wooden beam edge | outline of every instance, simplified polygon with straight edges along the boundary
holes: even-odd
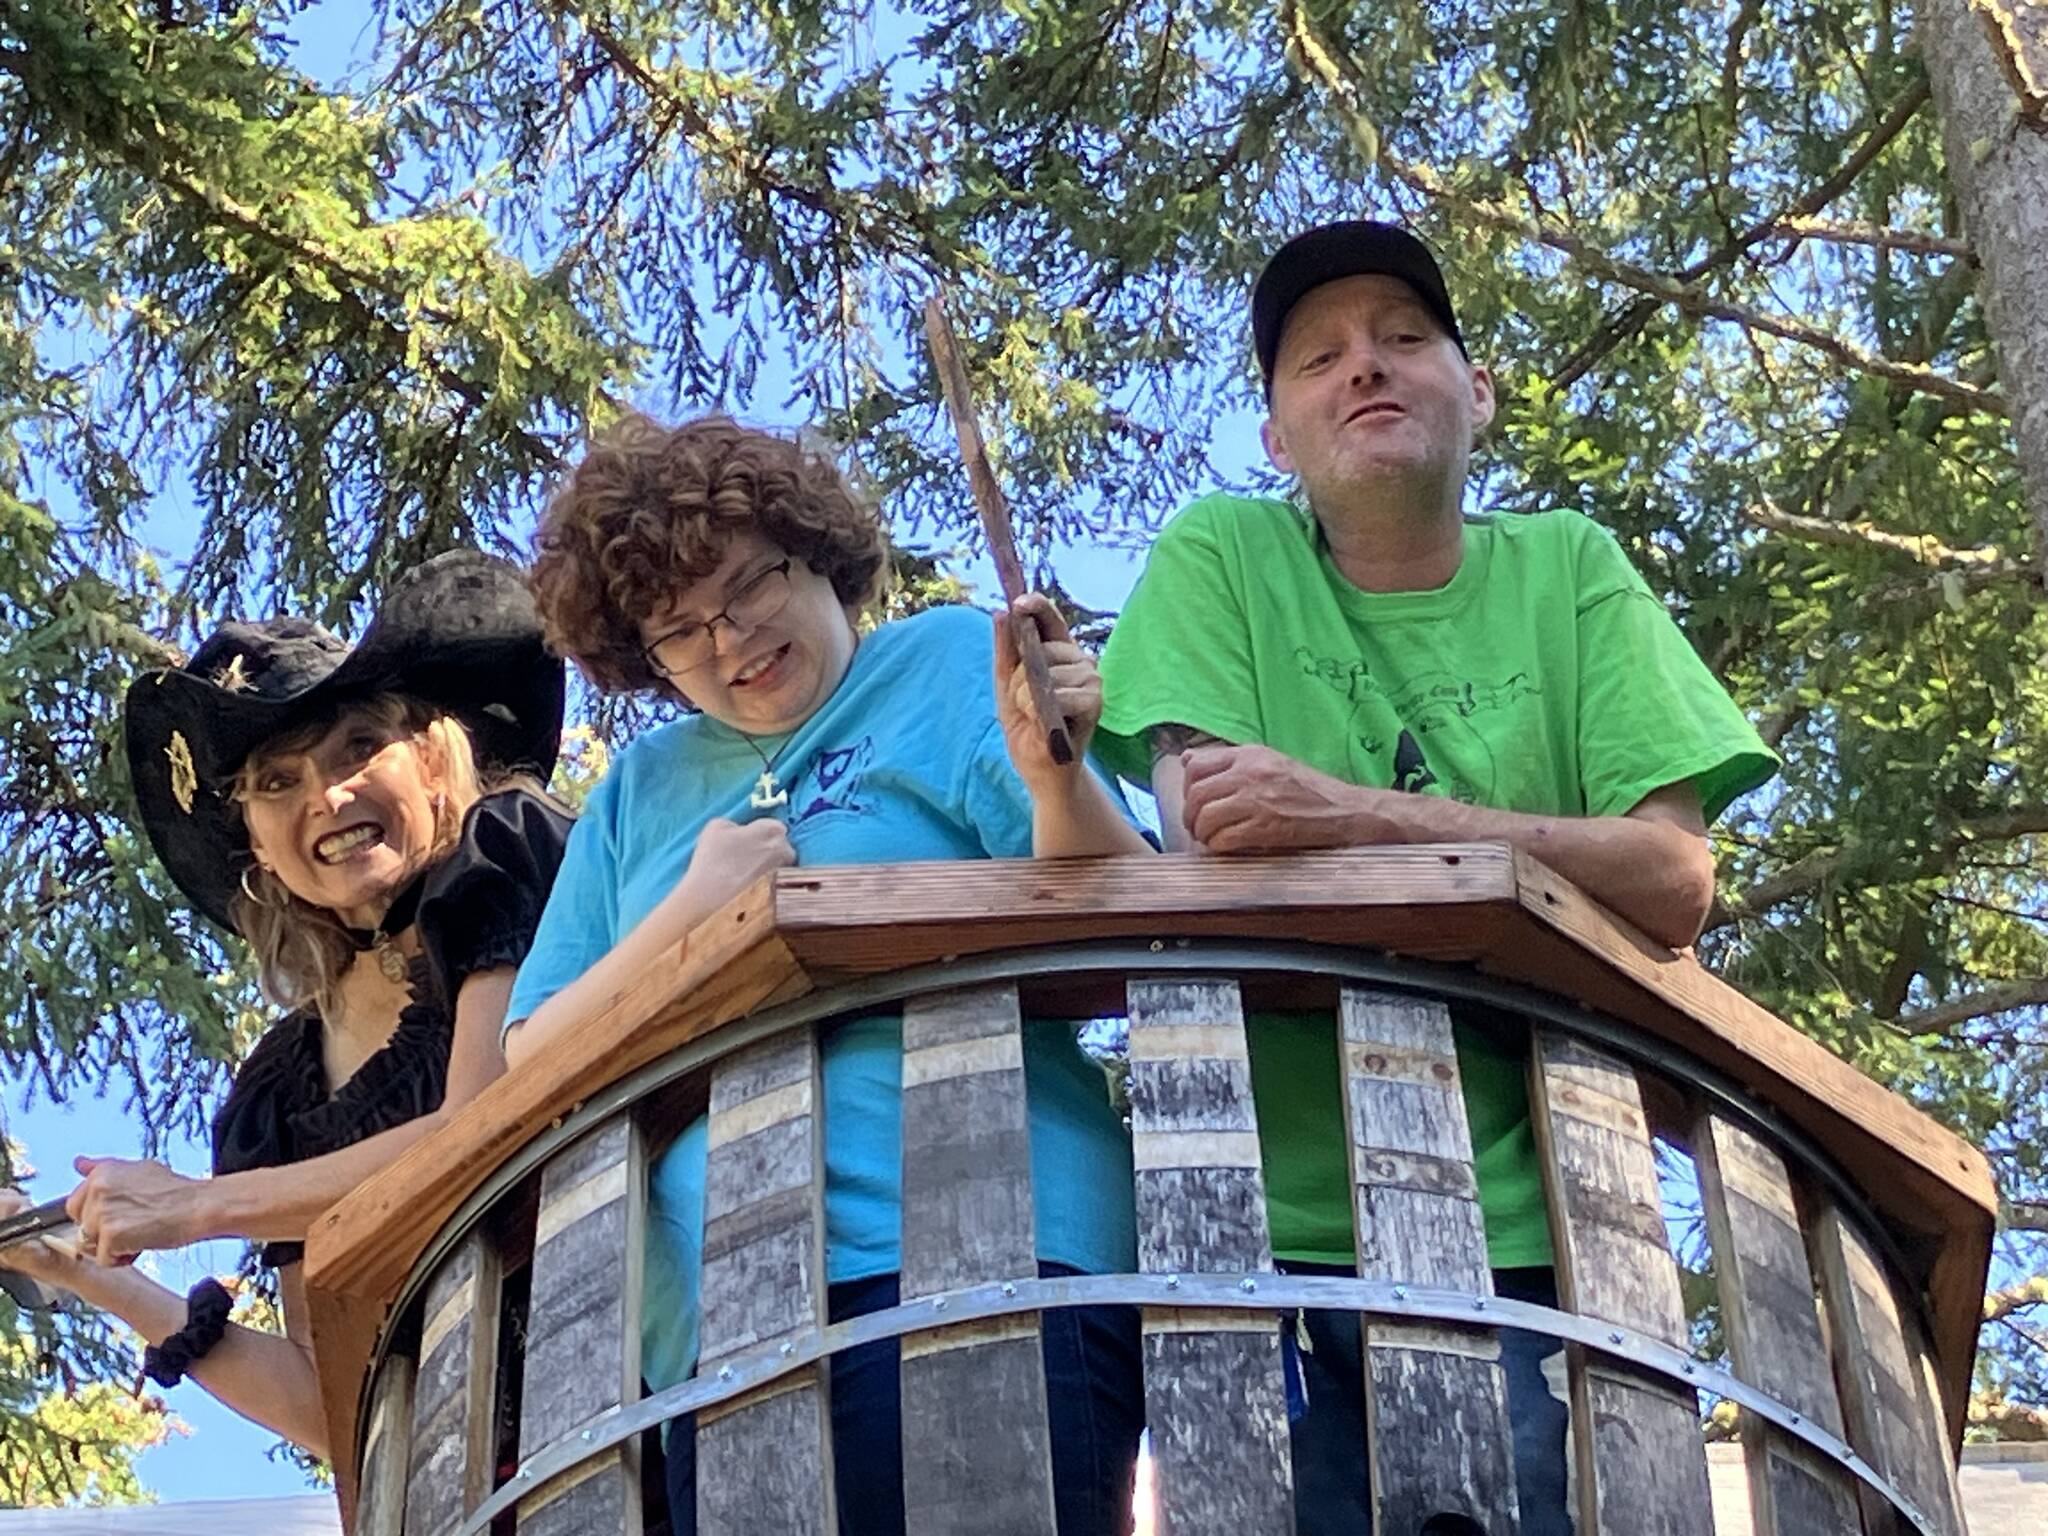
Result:
[[[872,973],[962,956],[1089,938],[1209,936],[1280,940],[1301,938],[1303,916],[1320,913],[1357,920],[1359,945],[1375,945],[1369,926],[1373,912],[1443,911],[1513,908],[1519,897],[1511,849],[1503,843],[1421,845],[1279,856],[1137,855],[1068,860],[1009,860],[792,869],[774,877],[775,928],[804,966],[816,975]]]
[[[1651,1010],[1620,1008],[1599,995],[1579,998],[1706,1058],[1734,1055],[1761,1068],[1768,1079],[1751,1087],[1825,1145],[1856,1148],[1845,1162],[1890,1160],[1904,1178],[1859,1181],[1871,1203],[1905,1232],[1931,1236],[1934,1258],[1923,1285],[1952,1444],[1959,1447],[1998,1207],[1997,1187],[1989,1162],[1978,1148],[1698,964],[1639,933],[1536,859],[1516,853],[1520,910],[1540,931],[1599,961],[1620,990],[1654,1000],[1699,1032],[1692,1039]],[[1521,923],[1511,924],[1485,968],[1521,979],[1545,970]],[[1893,1139],[1875,1128],[1886,1123],[1905,1134]],[[1539,984],[1563,992],[1553,971]]]
[[[1863,1114],[1878,1111],[1903,1120],[1912,1133],[1908,1144],[1885,1143],[1967,1204],[1995,1219],[1999,1197],[1990,1164],[1981,1151],[1904,1097],[1888,1089],[1766,1009],[1690,957],[1652,941],[1532,857],[1516,855],[1519,906],[1551,930],[1604,963],[1618,976],[1704,1027],[1706,1031],[1770,1069],[1847,1132],[1869,1135]]]

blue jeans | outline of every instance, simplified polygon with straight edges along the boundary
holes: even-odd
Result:
[[[1306,1312],[1309,1348],[1298,1347],[1292,1326],[1283,1328],[1283,1347],[1289,1378],[1291,1451],[1296,1477],[1296,1536],[1360,1536],[1373,1530],[1366,1453],[1363,1362],[1359,1316],[1353,1312]],[[1544,1358],[1563,1349],[1560,1341],[1518,1329],[1499,1330],[1511,1428],[1522,1536],[1571,1536],[1565,1455],[1569,1410],[1550,1392],[1543,1370]],[[1555,1275],[1547,1266],[1493,1271],[1495,1290],[1502,1298],[1556,1307]],[[1284,1262],[1280,1267],[1292,1274],[1353,1275],[1349,1268]]]
[[[1041,1319],[1056,1515],[1060,1536],[1126,1536],[1131,1529],[1136,1460],[1144,1415],[1139,1319],[1133,1307],[1084,1307],[1046,1310]],[[901,1459],[901,1408],[898,1341],[886,1340],[844,1351],[831,1361],[829,1393],[840,1536],[900,1536],[904,1529]],[[696,1536],[694,1415],[676,1419],[665,1451],[671,1536]],[[898,1277],[894,1274],[830,1286],[828,1316],[834,1322],[898,1305]],[[1073,1275],[1071,1267],[1041,1263],[1041,1276]]]

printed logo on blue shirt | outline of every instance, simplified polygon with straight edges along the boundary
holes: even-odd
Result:
[[[871,736],[865,736],[851,746],[819,751],[791,791],[789,825],[792,829],[819,816],[835,812],[863,815],[872,814],[872,803],[859,792],[875,754]]]

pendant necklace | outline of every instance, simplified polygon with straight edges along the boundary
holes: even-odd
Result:
[[[786,740],[773,756],[764,753],[752,737],[743,732],[735,731],[762,762],[762,770],[749,795],[749,805],[757,810],[772,811],[788,804],[788,791],[781,786],[774,772],[774,765],[788,745]]]
[[[379,971],[386,980],[395,983],[406,980],[410,962],[397,942],[397,936],[413,923],[424,881],[423,877],[415,880],[393,900],[373,929],[346,929],[350,939],[357,951],[369,951],[374,955]]]

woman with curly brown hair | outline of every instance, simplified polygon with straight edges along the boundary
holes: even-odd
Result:
[[[690,713],[633,741],[589,799],[508,1011],[508,1060],[572,1046],[576,1027],[628,979],[761,873],[785,865],[1110,853],[1148,849],[1106,774],[1050,759],[1004,625],[965,607],[940,608],[860,632],[887,571],[878,511],[859,502],[830,462],[785,439],[713,416],[672,430],[635,416],[595,444],[559,487],[543,518],[533,581],[548,639],[604,689],[653,691]],[[895,1011],[836,1021],[822,1031],[828,1303],[834,1319],[894,1306],[899,1266],[901,1019]],[[1114,1272],[1131,1267],[1130,1148],[1102,1072],[1079,1051],[1072,1021],[1025,1020],[1025,1046],[1039,1258],[1047,1273]],[[1060,1530],[1070,1536],[1127,1531],[1142,1400],[1135,1320],[1125,1312],[1047,1313],[1044,1334]],[[642,1372],[657,1391],[693,1373],[704,1218],[705,1123],[699,1118],[652,1164]],[[830,1388],[841,1529],[892,1534],[903,1529],[896,1350],[886,1343],[848,1352],[834,1362]],[[1084,748],[1102,708],[1095,668],[1042,597],[1021,600],[1044,628],[1056,692],[1077,748]],[[694,1437],[687,1422],[668,1438],[671,1518],[678,1533],[695,1530]]]

